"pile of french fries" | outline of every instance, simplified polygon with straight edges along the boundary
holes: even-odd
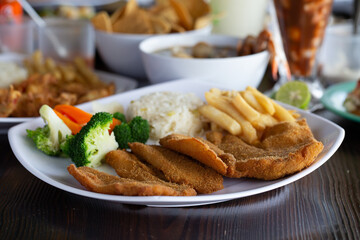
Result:
[[[40,50],[36,50],[29,58],[24,59],[24,65],[28,72],[29,76],[33,74],[42,74],[49,73],[53,75],[57,79],[65,83],[74,82],[81,83],[92,86],[103,85],[103,84],[98,77],[87,65],[83,59],[79,57],[74,59],[74,63],[60,64],[56,63],[54,59],[50,58],[44,58],[42,53]]]
[[[207,119],[211,122],[212,130],[218,127],[234,135],[240,136],[243,140],[251,144],[255,144],[258,143],[265,128],[284,121],[295,121],[300,115],[294,111],[287,110],[268,97],[252,87],[248,87],[243,91],[224,91],[214,88],[204,94],[208,104],[204,105],[199,108],[199,112]]]

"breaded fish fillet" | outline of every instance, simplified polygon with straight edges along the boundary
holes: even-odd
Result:
[[[238,137],[231,135],[223,135],[217,132],[212,132],[207,135],[208,140],[212,142],[225,152],[232,154],[236,159],[236,172],[233,176],[242,177],[248,177],[269,180],[274,180],[299,171],[311,165],[323,148],[323,144],[315,139],[310,129],[307,124],[305,118],[294,122],[283,122],[266,129],[259,145],[253,146],[246,143]]]
[[[211,167],[219,173],[223,175],[228,175],[228,164],[230,167],[234,165],[235,159],[230,156],[226,157],[222,157],[225,153],[220,149],[211,143],[203,139],[199,138],[192,137],[179,134],[172,134],[160,139],[159,143],[165,147],[186,155],[191,157],[207,166]],[[230,173],[234,171],[234,167],[229,170]],[[232,163],[227,162],[232,160]]]
[[[187,196],[188,192],[182,192],[172,188],[168,186],[163,185],[158,182],[142,182],[134,180],[121,178],[120,177],[108,174],[89,167],[82,167],[76,168],[75,164],[71,164],[67,168],[70,174],[82,185],[87,189],[91,191],[99,193],[116,195],[139,196],[153,196],[157,195],[164,196]]]
[[[115,150],[108,153],[105,157],[106,161],[117,173],[121,177],[136,180],[143,182],[157,182],[183,193],[183,195],[187,195],[189,196],[196,195],[196,191],[188,185],[172,183],[165,181],[165,177],[163,173],[156,169],[153,169],[142,162],[133,154],[128,152],[125,150]]]
[[[154,168],[150,165],[147,165],[142,162],[133,154],[124,150],[114,150],[106,154],[105,159],[108,164],[113,168],[114,168],[117,173],[120,177],[132,179],[140,181],[151,181],[166,180],[164,174],[160,171]]]
[[[165,148],[161,146],[147,145],[140,143],[130,143],[129,146],[134,154],[142,160],[144,160],[163,172],[166,178],[171,182],[188,185],[194,188],[199,193],[211,193],[223,189],[223,177],[211,168],[202,165],[186,156]]]

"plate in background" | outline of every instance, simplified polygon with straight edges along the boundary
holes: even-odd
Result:
[[[106,72],[95,70],[95,72],[103,82],[108,83],[114,82],[116,91],[115,92],[116,94],[130,90],[136,88],[138,84],[136,80],[127,77],[114,74]],[[34,119],[33,117],[0,117],[0,133],[6,133],[8,128],[16,124],[20,123]],[[22,63],[23,59],[24,59],[25,55],[18,54],[14,54],[0,54],[0,62],[8,61],[18,63]]]
[[[355,88],[357,81],[351,81],[353,82],[348,82],[340,83],[333,85],[326,89],[322,98],[321,97],[321,101],[325,107],[326,108],[336,114],[353,121],[360,122],[360,116],[353,114],[349,112],[344,108],[343,103],[345,100],[349,92],[350,92]]]

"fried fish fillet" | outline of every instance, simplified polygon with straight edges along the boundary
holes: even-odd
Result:
[[[205,140],[200,138],[196,138],[179,134],[171,134],[159,140],[160,144],[165,147],[186,155],[191,157],[197,160],[207,166],[211,167],[219,173],[223,175],[227,175],[228,171],[228,166],[232,166],[235,164],[227,162],[236,160],[230,156],[226,157],[224,152],[211,143]],[[230,175],[234,168],[229,169]]]
[[[137,143],[130,143],[129,145],[133,153],[141,159],[147,162],[163,172],[168,181],[180,184],[185,184],[194,188],[199,193],[211,193],[223,189],[223,177],[214,170],[208,167],[202,165],[186,156],[160,146],[148,145]]]
[[[153,196],[157,195],[164,196],[188,196],[192,192],[187,192],[179,191],[168,186],[166,186],[158,182],[142,182],[134,180],[122,178],[102,172],[92,168],[88,167],[82,167],[76,168],[74,164],[72,164],[67,167],[69,173],[82,185],[87,189],[91,191],[99,193],[116,195],[139,196]]]
[[[133,154],[124,150],[115,150],[106,154],[105,159],[108,164],[113,168],[114,168],[117,173],[120,177],[132,179],[140,181],[151,181],[166,180],[164,174],[150,165],[146,165],[145,163],[141,161]]]
[[[323,148],[323,144],[315,139],[305,119],[302,119],[294,122],[282,122],[266,129],[263,135],[260,143],[256,146],[249,145],[243,141],[238,137],[231,135],[226,135],[216,132],[212,132],[207,135],[208,140],[216,145],[225,152],[232,154],[236,160],[235,166],[236,170],[233,177],[248,177],[267,180],[274,180],[299,171],[311,165]]]
[[[192,188],[187,185],[182,184],[182,185],[174,183],[166,182],[165,177],[163,173],[156,169],[152,169],[151,166],[146,165],[137,158],[134,154],[130,153],[125,150],[115,150],[108,153],[105,157],[106,161],[117,173],[121,177],[136,180],[143,182],[157,182],[183,193],[183,195],[187,195],[189,196],[196,195],[196,191]]]

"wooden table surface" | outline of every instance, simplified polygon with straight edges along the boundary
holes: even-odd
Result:
[[[0,239],[360,239],[360,124],[341,118],[326,110],[321,110],[318,114],[338,124],[345,129],[346,135],[344,141],[336,153],[321,167],[309,175],[293,183],[275,190],[253,196],[211,205],[185,208],[156,208],[123,204],[87,198],[63,191],[51,186],[32,175],[17,160],[11,150],[6,133],[0,136],[0,151],[1,155],[0,166]]]

